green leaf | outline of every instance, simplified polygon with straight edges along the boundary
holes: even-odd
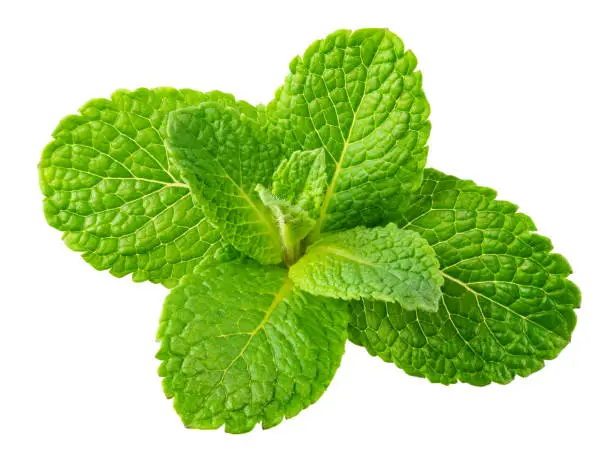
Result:
[[[45,198],[43,202],[45,216],[50,225],[64,232],[64,241],[72,249],[83,253],[83,258],[99,270],[109,269],[112,274],[119,277],[132,274],[135,281],[150,281],[172,286],[204,258],[215,258],[228,252],[219,232],[206,221],[201,210],[194,205],[189,190],[168,158],[164,145],[168,113],[176,109],[200,104],[206,101],[220,102],[235,107],[255,119],[261,118],[256,109],[243,102],[236,102],[232,95],[216,92],[205,94],[196,91],[160,88],[116,91],[110,99],[95,99],[82,106],[79,114],[64,118],[53,133],[54,140],[44,149],[39,167],[40,185]]]
[[[293,264],[301,253],[301,246],[300,242],[311,232],[315,225],[316,221],[309,217],[308,213],[300,207],[292,205],[287,201],[279,199],[263,186],[257,185],[255,189],[259,195],[262,202],[271,212],[279,228],[281,240],[283,248],[283,259],[286,264]]]
[[[278,230],[272,217],[255,192],[255,187],[259,184],[270,186],[272,176],[282,157],[279,144],[275,143],[261,126],[231,106],[215,103],[204,103],[198,107],[178,110],[170,114],[166,144],[172,161],[179,167],[182,176],[192,190],[195,198],[209,220],[219,228],[225,239],[241,252],[264,264],[274,264],[282,261],[282,248]]]
[[[495,191],[427,168],[421,190],[405,201],[408,207],[402,227],[421,234],[436,251],[444,278],[443,295],[438,313],[424,313],[420,310],[405,310],[394,304],[367,302],[352,302],[349,335],[353,342],[366,347],[369,352],[395,364],[412,375],[425,377],[434,382],[449,384],[460,381],[476,385],[485,385],[491,382],[506,384],[517,375],[524,377],[542,368],[545,360],[554,359],[568,343],[576,322],[575,308],[580,306],[580,293],[577,286],[565,278],[572,272],[570,266],[562,256],[552,253],[552,244],[548,239],[534,233],[535,226],[528,216],[518,213],[516,205],[495,199]]]
[[[325,162],[325,153],[321,148],[310,151],[297,151],[292,154],[289,159],[283,160],[275,172],[273,177],[272,192],[275,196],[301,208],[308,213],[311,218],[318,219],[320,214],[320,210],[327,188],[327,178]]]
[[[297,57],[290,63],[290,73],[268,108],[272,126],[282,133],[287,152],[320,148],[326,151],[329,186],[323,201],[317,231],[341,230],[361,225],[373,226],[385,220],[390,212],[398,209],[400,202],[420,185],[427,154],[426,142],[430,131],[429,106],[421,87],[421,73],[416,71],[417,59],[411,51],[405,51],[402,41],[392,33],[383,29],[362,29],[355,31],[339,30],[310,46],[302,57]]]
[[[175,408],[188,428],[215,429],[224,424],[226,432],[239,433],[250,431],[260,421],[265,429],[275,426],[285,418],[293,417],[320,397],[326,389],[339,365],[345,347],[347,318],[346,302],[316,297],[294,289],[285,269],[274,266],[263,266],[250,261],[201,268],[198,273],[183,278],[180,285],[171,291],[165,303],[158,335],[161,345],[157,358],[163,361],[159,370],[167,396],[173,398]]]
[[[324,235],[320,240],[308,248],[305,255],[290,269],[289,275],[298,287],[313,294],[349,300],[362,298],[392,302],[397,302],[410,309],[418,307],[424,310],[435,312],[441,295],[440,290],[443,280],[440,275],[438,262],[432,249],[420,235],[415,232],[399,229],[392,223],[385,227],[368,228],[359,227],[346,231]]]

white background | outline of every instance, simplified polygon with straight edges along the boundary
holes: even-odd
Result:
[[[0,466],[145,466],[332,465],[611,466],[612,334],[611,271],[612,39],[608,2],[572,2],[368,1],[235,2],[131,1],[23,1],[3,2],[0,8],[1,237],[0,275]],[[35,165],[59,118],[74,112],[91,97],[107,97],[117,88],[168,86],[226,90],[252,102],[267,102],[282,82],[290,59],[314,41],[339,28],[389,27],[417,54],[432,110],[429,166],[496,188],[501,198],[516,202],[571,262],[584,298],[572,344],[541,372],[506,386],[471,387],[463,384],[447,387],[412,378],[350,344],[333,384],[317,404],[273,430],[239,436],[184,429],[161,390],[154,337],[165,289],[151,284],[136,284],[93,269],[61,243],[61,234],[45,225]]]

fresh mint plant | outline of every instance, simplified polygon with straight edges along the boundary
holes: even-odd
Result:
[[[567,279],[572,269],[563,257],[552,252],[551,241],[535,233],[534,223],[511,203],[496,200],[496,192],[425,167],[430,115],[415,57],[397,36],[384,29],[340,30],[313,44],[290,64],[290,73],[268,106],[254,106],[223,93],[162,88],[115,92],[110,100],[94,99],[60,123],[38,166],[48,224],[64,232],[64,242],[96,268],[172,287],[164,306],[158,336],[164,390],[187,427],[207,429],[223,426],[230,433],[249,432],[258,422],[267,429],[298,413],[321,397],[339,366],[347,338],[410,374],[448,385],[459,381],[479,386],[493,382],[504,384],[539,370],[569,343],[580,301],[579,289]]]

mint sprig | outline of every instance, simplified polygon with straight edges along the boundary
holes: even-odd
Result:
[[[135,281],[148,280],[172,288],[164,305],[158,336],[163,387],[187,427],[206,429],[224,426],[227,432],[246,433],[259,423],[267,429],[298,413],[321,397],[339,365],[347,338],[412,375],[441,383],[504,384],[539,370],[569,343],[580,303],[580,290],[566,278],[572,271],[565,258],[552,252],[550,240],[536,234],[534,223],[511,203],[497,200],[493,190],[425,168],[429,130],[428,109],[415,56],[387,29],[366,29],[354,31],[340,30],[317,42],[291,62],[289,74],[269,105],[255,107],[228,94],[164,88],[116,92],[110,100],[95,99],[61,122],[43,153],[39,169],[45,215],[50,225],[64,232],[65,243],[98,269],[106,269],[116,276],[132,275]]]

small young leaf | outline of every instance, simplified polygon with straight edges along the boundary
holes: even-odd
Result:
[[[361,225],[371,226],[382,223],[390,211],[398,210],[400,202],[420,185],[427,154],[426,142],[430,131],[428,104],[421,87],[421,74],[415,70],[417,61],[413,53],[405,50],[402,41],[392,33],[383,29],[362,29],[357,31],[339,30],[311,45],[301,57],[297,57],[290,63],[290,74],[268,107],[271,124],[283,134],[286,151],[321,148],[326,152],[329,186],[321,206],[321,214],[316,231],[342,230]]]
[[[565,278],[572,272],[570,266],[562,256],[551,253],[552,245],[548,239],[533,233],[535,226],[528,216],[518,213],[516,205],[495,199],[496,191],[426,168],[424,182],[419,192],[406,200],[407,211],[402,225],[404,229],[420,233],[436,251],[445,281],[438,313],[424,313],[420,310],[406,310],[394,304],[370,302],[352,302],[349,338],[355,343],[365,346],[369,352],[395,364],[412,375],[425,377],[434,382],[449,384],[460,381],[480,386],[493,382],[507,384],[517,375],[526,376],[542,368],[545,360],[554,359],[568,343],[576,322],[575,308],[580,306],[580,293],[577,286]]]
[[[272,192],[276,197],[287,201],[291,204],[299,207],[306,211],[312,219],[319,219],[320,210],[327,188],[327,176],[325,164],[325,152],[321,149],[308,151],[297,151],[292,154],[289,159],[283,160],[273,176]]]
[[[278,226],[283,247],[283,258],[286,264],[293,264],[300,254],[301,246],[300,242],[309,234],[314,227],[316,222],[310,217],[306,211],[299,207],[291,204],[287,201],[279,199],[263,186],[258,185],[255,189],[259,195],[262,202],[271,211]]]
[[[179,167],[182,177],[190,187],[198,204],[203,210],[208,220],[219,228],[225,239],[241,252],[264,264],[276,264],[282,261],[282,248],[278,230],[273,218],[261,202],[255,190],[258,183],[266,186],[270,184],[273,174],[281,159],[280,146],[271,140],[266,132],[253,120],[245,117],[234,108],[214,103],[205,103],[198,107],[175,111],[170,115],[166,143],[172,161]]]
[[[264,266],[248,260],[198,269],[198,273],[184,277],[179,286],[173,289],[166,300],[158,334],[161,345],[157,358],[163,361],[159,370],[167,396],[174,399],[174,407],[188,428],[215,429],[225,424],[226,432],[239,433],[250,431],[259,421],[265,429],[295,415],[318,399],[326,389],[340,363],[346,340],[347,311],[345,302],[314,296],[294,289],[285,269],[274,266]]]
[[[135,281],[150,281],[175,286],[181,276],[191,271],[201,261],[227,250],[219,232],[206,221],[202,211],[193,204],[189,188],[182,181],[176,168],[168,158],[164,145],[168,115],[173,110],[206,102],[221,102],[255,119],[262,118],[256,109],[221,92],[202,93],[185,89],[157,88],[115,92],[110,99],[94,99],[84,105],[79,114],[65,117],[53,133],[54,140],[44,149],[39,167],[40,185],[45,198],[43,202],[45,217],[51,226],[65,232],[63,239],[71,249],[82,252],[85,260],[99,270],[109,269],[112,274],[119,277],[132,274]]]
[[[418,307],[424,310],[436,312],[441,294],[439,289],[443,282],[433,249],[415,232],[398,229],[396,225],[390,224],[386,227],[367,228],[359,227],[346,231],[324,235],[320,240],[308,248],[305,255],[290,269],[289,275],[297,286],[313,294],[350,300],[359,298],[397,302],[410,309]]]

